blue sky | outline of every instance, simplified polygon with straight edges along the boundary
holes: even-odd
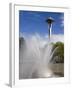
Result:
[[[52,30],[52,34],[62,34],[63,36],[64,32],[64,24],[63,26],[64,18],[64,13],[50,12],[46,12],[32,11],[26,11],[22,10],[24,11],[20,10],[19,13],[19,31],[20,33],[33,34],[37,33],[43,35],[48,34],[48,23],[47,25],[46,20],[48,17],[52,17],[55,21],[53,24]]]

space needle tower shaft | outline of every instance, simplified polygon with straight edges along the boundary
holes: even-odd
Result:
[[[52,33],[52,24],[54,21],[55,20],[51,17],[50,17],[45,21],[48,23],[48,27],[49,35],[49,39],[51,39]]]

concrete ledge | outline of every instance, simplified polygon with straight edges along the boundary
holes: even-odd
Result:
[[[55,75],[65,76],[64,75],[64,63],[60,63],[56,64],[50,64],[48,65],[49,67]]]

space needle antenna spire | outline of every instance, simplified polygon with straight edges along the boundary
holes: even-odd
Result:
[[[45,21],[48,23],[48,27],[49,35],[49,39],[51,39],[52,33],[52,24],[54,21],[55,20],[51,17],[50,17]]]

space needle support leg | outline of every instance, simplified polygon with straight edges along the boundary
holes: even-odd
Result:
[[[49,39],[51,39],[52,29],[52,24],[50,24],[49,27]]]

